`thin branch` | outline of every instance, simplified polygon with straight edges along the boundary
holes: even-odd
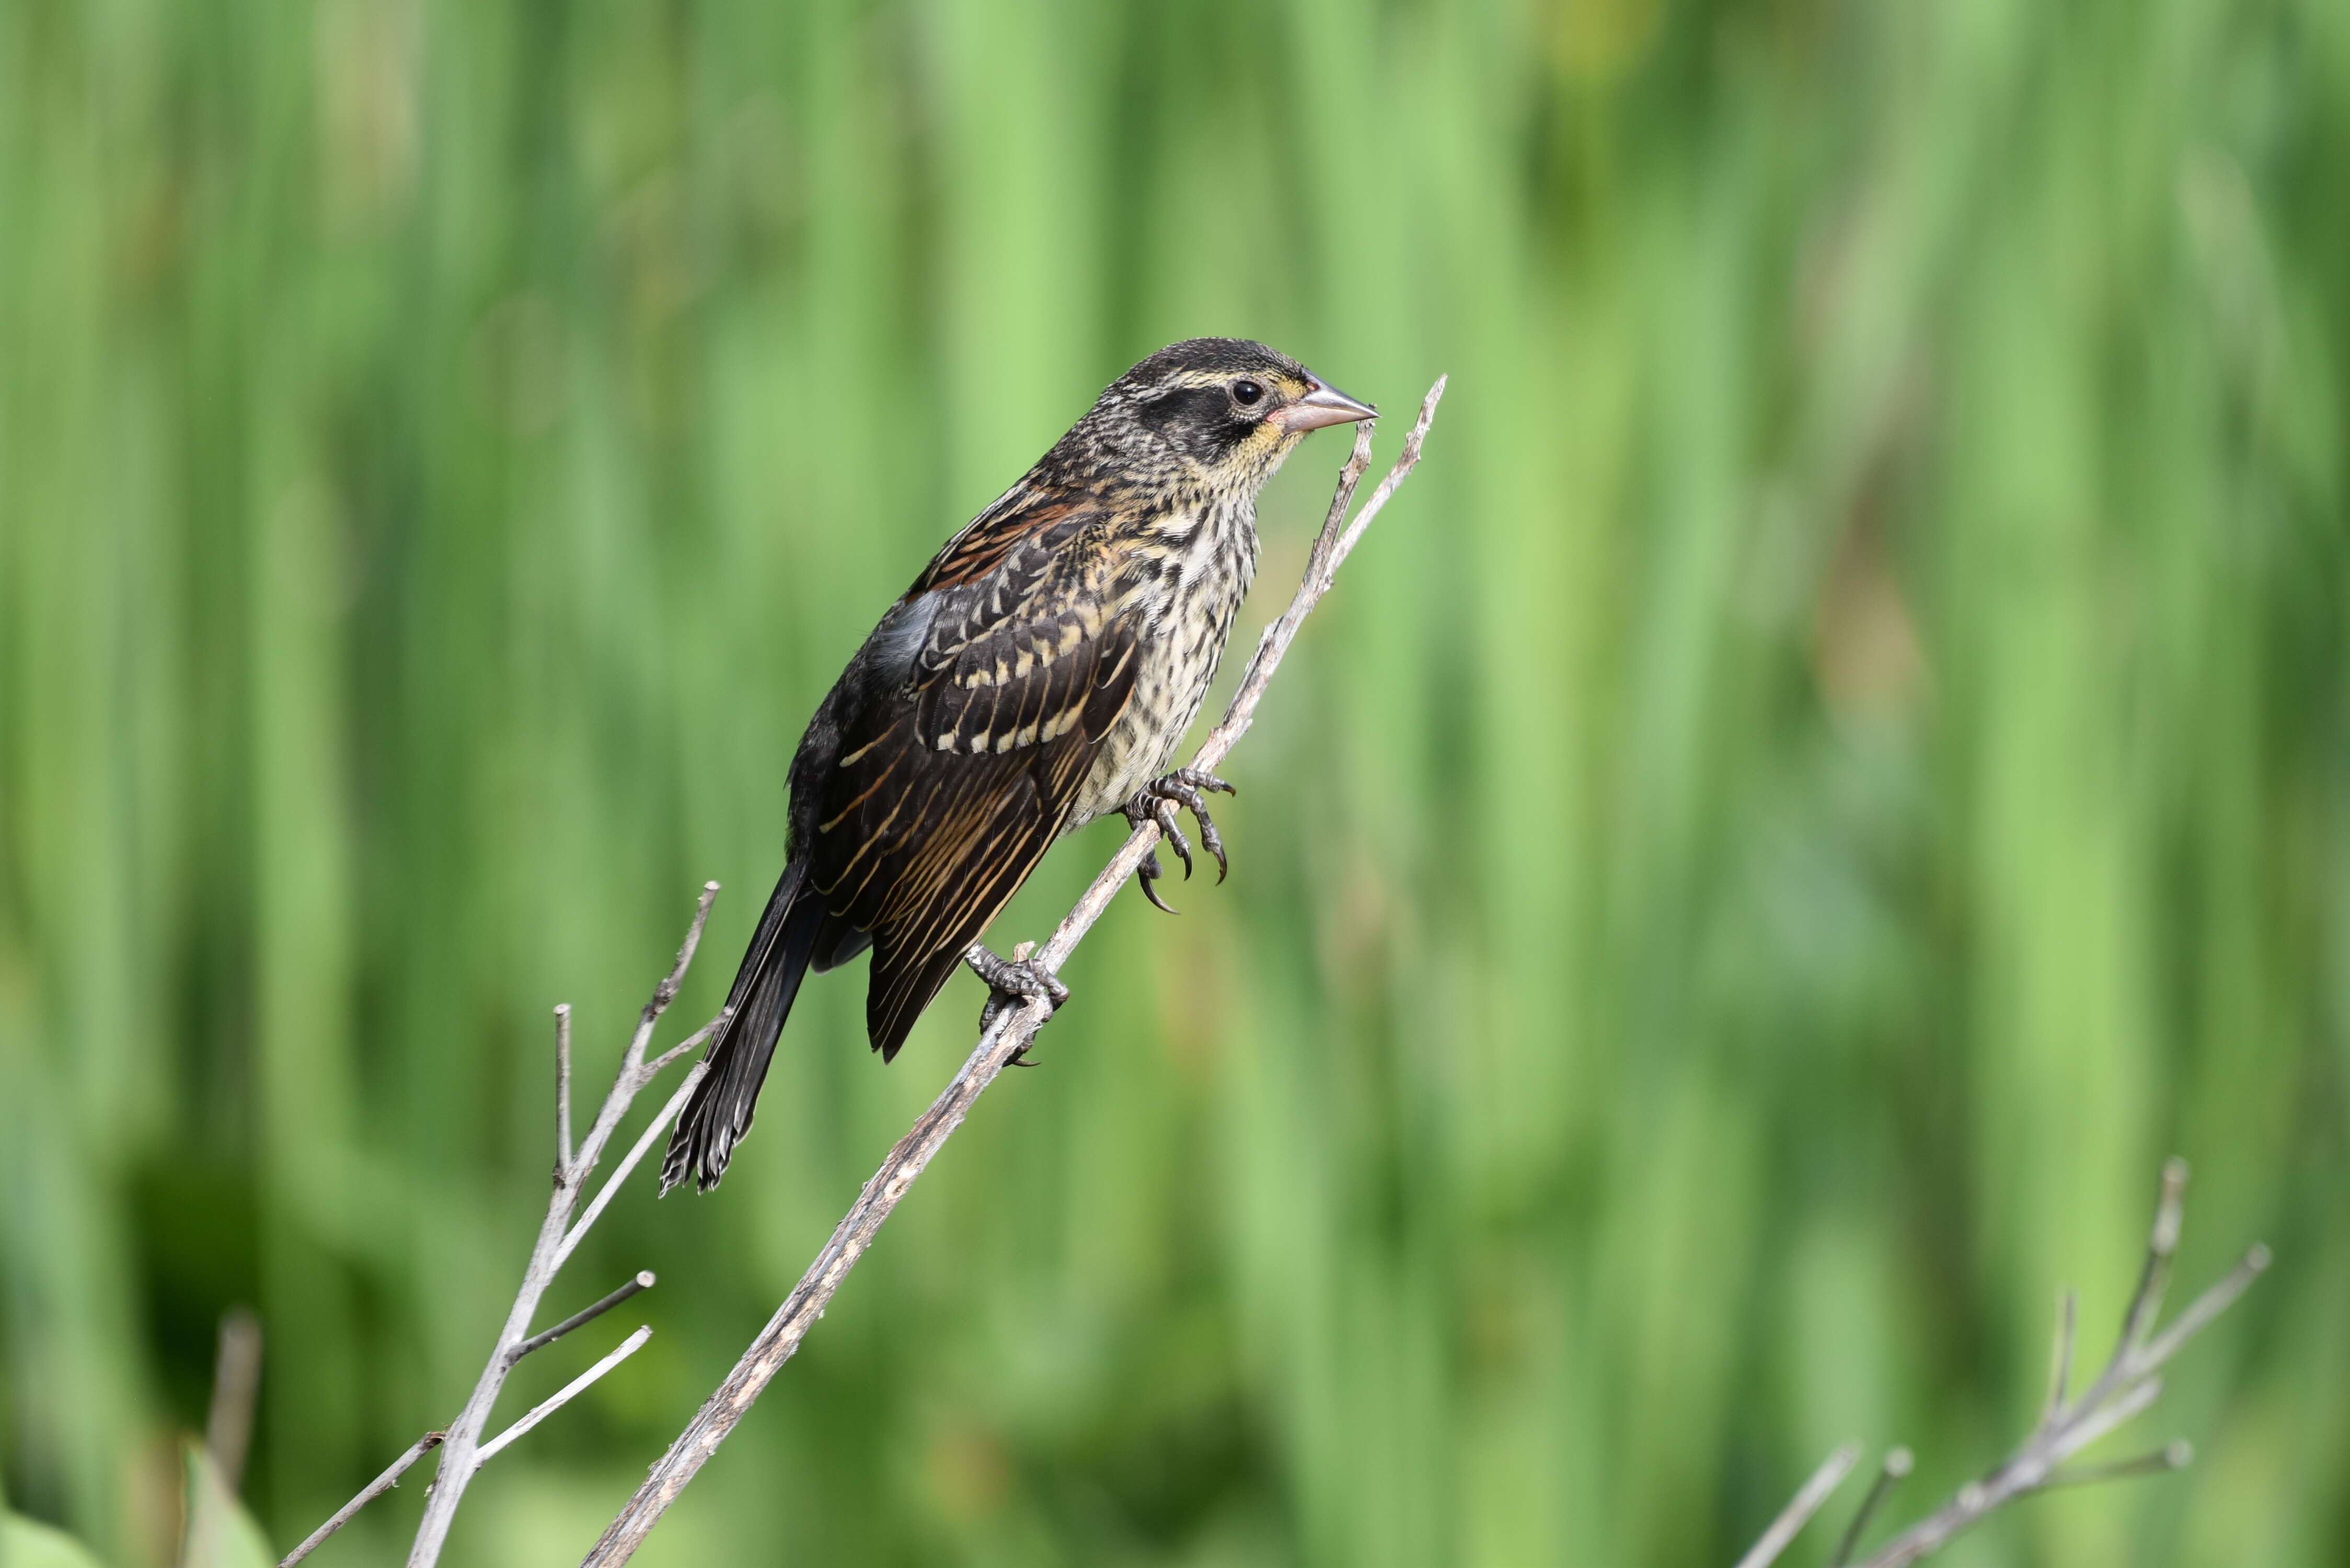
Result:
[[[589,1306],[520,1344],[512,1353],[512,1359],[517,1362],[526,1355],[582,1326],[639,1293],[652,1287],[658,1280],[651,1271],[641,1271],[632,1279]]]
[[[2077,1317],[2077,1295],[2069,1286],[2060,1293],[2057,1332],[2053,1353],[2050,1389],[2042,1417],[2043,1422],[2064,1407],[2068,1394],[2075,1342]]]
[[[663,978],[640,1013],[639,1025],[629,1047],[628,1063],[632,1067],[640,1067],[656,1023],[678,993],[702,937],[720,884],[710,880],[703,885],[696,912],[671,971]]]
[[[618,1190],[651,1146],[681,1112],[707,1069],[707,1064],[697,1063],[662,1109],[646,1127],[576,1225],[561,1240],[551,1267],[560,1270],[588,1231],[602,1215]]]
[[[649,1080],[677,1060],[691,1052],[701,1049],[709,1038],[731,1019],[734,1010],[731,1004],[723,1008],[706,1024],[645,1064],[641,1073]]]
[[[1420,414],[1407,437],[1401,455],[1341,535],[1322,575],[1324,591],[1376,516],[1419,462],[1422,445],[1436,406],[1444,394],[1450,377],[1440,376],[1423,400]],[[1365,441],[1358,440],[1357,448],[1366,448]],[[1370,432],[1367,428],[1361,433],[1367,438]]]
[[[2232,1271],[2199,1296],[2168,1330],[2153,1339],[2145,1348],[2141,1359],[2147,1368],[2159,1367],[2174,1356],[2181,1346],[2241,1295],[2273,1260],[2265,1244],[2255,1244]]]
[[[715,882],[704,883],[690,929],[673,968],[658,985],[641,1012],[615,1078],[614,1086],[579,1147],[575,1163],[581,1179],[600,1161],[601,1155],[633,1098],[650,1080],[644,1058],[654,1027],[676,994],[698,947],[719,887]]]
[[[1821,1465],[1738,1564],[1736,1568],[1768,1568],[1840,1484],[1856,1463],[1860,1453],[1857,1445],[1846,1445],[1837,1449]]]
[[[2165,1163],[2161,1176],[2161,1188],[2140,1283],[2126,1312],[2120,1343],[2125,1353],[2133,1354],[2145,1345],[2162,1303],[2183,1227],[2184,1189],[2189,1174],[2186,1161],[2175,1156]],[[2105,1376],[2116,1378],[2128,1355],[2118,1353]]]
[[[555,1008],[557,1066],[557,1127],[558,1147],[557,1179],[566,1182],[569,1181],[573,1162],[573,1137],[571,1088],[572,1068],[571,1035],[572,1012],[569,1003],[560,1003]]]
[[[2151,1377],[2130,1385],[2106,1403],[2095,1406],[2084,1405],[2071,1421],[2059,1423],[2053,1435],[2040,1446],[2043,1449],[2037,1466],[2027,1469],[2027,1484],[2037,1485],[2056,1464],[2142,1414],[2159,1397],[2163,1386],[2159,1377]]]
[[[436,1431],[427,1433],[282,1560],[278,1568],[294,1568],[343,1526],[367,1504],[397,1484],[400,1478],[428,1452],[443,1442],[446,1433]]]
[[[652,1334],[649,1325],[641,1325],[612,1351],[563,1387],[557,1393],[532,1409],[494,1438],[480,1445],[474,1460],[477,1468],[532,1429],[640,1348]]]
[[[1829,1568],[1846,1568],[1873,1517],[1889,1498],[1891,1493],[1914,1468],[1914,1456],[1908,1448],[1897,1446],[1887,1453],[1868,1492],[1839,1542],[1829,1563]]]
[[[452,1426],[407,1563],[409,1568],[430,1568],[436,1563],[463,1495],[482,1460],[480,1438],[547,1287],[609,1201],[618,1182],[636,1162],[660,1126],[680,1109],[686,1090],[679,1091],[576,1226],[571,1220],[581,1191],[629,1106],[651,1077],[644,1066],[646,1051],[656,1025],[677,993],[697,950],[719,887],[706,882],[676,961],[644,1006],[610,1089],[571,1165],[567,1178],[552,1195],[520,1287],[495,1345],[470,1398]]]
[[[1338,566],[1365,529],[1418,463],[1424,439],[1450,379],[1440,376],[1425,399],[1401,455],[1349,527],[1340,525],[1369,462],[1373,422],[1358,424],[1355,447],[1341,474],[1332,505],[1310,555],[1305,578],[1287,609],[1264,632],[1223,719],[1203,744],[1197,765],[1212,769],[1251,727],[1258,701],[1305,618],[1329,588]],[[1120,855],[1132,854],[1128,872],[1157,844],[1159,835],[1155,822],[1139,828]]]
[[[556,1012],[558,1162],[553,1189],[517,1293],[484,1369],[455,1422],[420,1443],[306,1542],[287,1562],[296,1562],[435,1446],[442,1451],[407,1562],[410,1568],[429,1568],[437,1562],[463,1492],[485,1459],[538,1422],[642,1343],[648,1329],[486,1446],[481,1436],[515,1362],[652,1283],[649,1273],[578,1314],[535,1336],[529,1327],[551,1282],[651,1143],[679,1110],[702,1070],[698,1066],[636,1143],[585,1213],[573,1222],[582,1191],[634,1100],[677,1052],[646,1064],[646,1054],[656,1026],[679,992],[697,949],[719,886],[706,883],[675,962],[641,1011],[608,1091],[585,1137],[574,1147],[571,1109],[571,1013],[567,1004]],[[695,1045],[707,1035],[707,1027],[685,1043]]]
[[[2193,1462],[2193,1444],[2180,1438],[2151,1452],[2124,1459],[2060,1470],[2052,1474],[2044,1484],[2047,1488],[2085,1484],[2182,1469]]]
[[[2084,1484],[2183,1468],[2193,1457],[2189,1446],[2177,1441],[2154,1453],[2102,1464],[2061,1469],[2066,1459],[2144,1412],[2158,1398],[2164,1386],[2158,1371],[2186,1343],[2237,1299],[2271,1261],[2266,1246],[2254,1246],[2232,1272],[2205,1291],[2168,1330],[2154,1333],[2181,1232],[2188,1166],[2177,1158],[2167,1163],[2139,1283],[2126,1309],[2114,1352],[2095,1380],[2077,1399],[2067,1399],[2075,1318],[2073,1295],[2065,1293],[2060,1310],[2049,1399],[2036,1426],[2012,1455],[1987,1476],[1963,1485],[1950,1501],[1867,1558],[1861,1568],[1902,1568],[1929,1555],[1989,1513],[2019,1498],[2055,1486]],[[1873,1492],[1835,1561],[1842,1563],[1878,1499]]]
[[[890,1151],[792,1293],[591,1550],[585,1568],[608,1568],[626,1561],[792,1355],[899,1201],[1005,1064],[1027,1050],[1050,1012],[1042,1000],[997,1011],[955,1078]],[[1351,524],[1344,525],[1347,509],[1369,461],[1371,428],[1358,425],[1356,442],[1301,583],[1289,606],[1262,639],[1224,716],[1201,746],[1193,765],[1212,771],[1250,726],[1255,708],[1304,618],[1328,591],[1337,566],[1415,464],[1446,383],[1440,377],[1424,400],[1401,457]],[[1056,972],[1161,836],[1155,821],[1137,827],[1035,957],[1046,972]]]

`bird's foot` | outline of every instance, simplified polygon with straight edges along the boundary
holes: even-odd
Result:
[[[1179,809],[1189,809],[1196,820],[1202,848],[1218,861],[1220,884],[1228,873],[1229,865],[1222,839],[1206,807],[1205,795],[1210,793],[1236,794],[1236,787],[1203,769],[1180,768],[1144,786],[1120,809],[1133,827],[1155,821],[1190,877],[1193,869],[1189,841],[1178,825]],[[1153,849],[1137,869],[1138,881],[1146,898],[1162,911],[1175,912],[1159,895],[1153,884],[1163,873]]]
[[[983,944],[974,943],[964,955],[964,961],[992,991],[979,1020],[983,1034],[993,1026],[1002,1011],[1041,1000],[1047,1003],[1048,1014],[1068,1000],[1070,990],[1053,974],[1031,960],[1035,943],[1026,941],[1015,947],[1009,961],[993,953]],[[1025,1046],[1007,1064],[1034,1065],[1023,1060]]]

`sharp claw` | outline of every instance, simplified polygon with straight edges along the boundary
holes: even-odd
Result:
[[[1200,816],[1200,821],[1202,847],[1215,859],[1219,867],[1219,884],[1225,880],[1229,871],[1228,858],[1220,836],[1211,822],[1204,816]]]
[[[1153,815],[1166,837],[1170,846],[1185,867],[1185,879],[1190,879],[1193,872],[1190,844],[1178,823],[1176,802],[1161,797]]]
[[[1194,794],[1193,798],[1188,803],[1198,825],[1202,848],[1216,860],[1219,866],[1219,883],[1225,879],[1229,870],[1228,860],[1220,832],[1201,800]]]
[[[1156,908],[1170,914],[1180,913],[1173,907],[1165,902],[1155,888],[1154,883],[1163,873],[1153,850],[1136,869],[1139,887],[1148,900]]]
[[[1197,822],[1201,848],[1218,863],[1220,885],[1229,876],[1229,859],[1221,834],[1205,807],[1202,791],[1237,794],[1237,787],[1206,770],[1181,767],[1142,789],[1122,810],[1131,826],[1139,827],[1145,821],[1155,822],[1183,867],[1188,880],[1195,870],[1190,843],[1179,825],[1180,810],[1189,809]],[[1174,913],[1150,885],[1160,873],[1154,853],[1137,869],[1146,896],[1158,909]]]

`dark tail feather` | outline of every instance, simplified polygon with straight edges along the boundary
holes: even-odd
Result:
[[[673,1131],[662,1163],[662,1192],[692,1176],[702,1191],[718,1184],[735,1144],[747,1130],[778,1039],[828,914],[818,897],[801,898],[806,862],[799,859],[786,868],[768,903],[736,977],[728,1003],[733,1012],[706,1049],[707,1070]]]

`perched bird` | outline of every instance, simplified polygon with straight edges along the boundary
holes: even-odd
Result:
[[[1001,1005],[1013,999],[1066,1000],[1066,989],[1038,967],[993,955],[978,939],[1057,836],[1109,813],[1159,822],[1190,874],[1190,848],[1175,824],[1179,805],[1194,813],[1204,849],[1227,865],[1202,794],[1232,787],[1197,770],[1167,770],[1176,746],[1201,707],[1256,564],[1255,496],[1307,431],[1375,414],[1284,355],[1253,341],[1204,337],[1169,346],[1123,374],[1028,472],[948,541],[869,635],[812,718],[790,768],[787,863],[745,953],[700,1083],[665,1152],[661,1184],[715,1185],[745,1129],[801,980],[872,948],[867,1012],[869,1043],[889,1060],[957,965],[969,961]],[[1159,908],[1155,854],[1138,873],[1143,892]]]

